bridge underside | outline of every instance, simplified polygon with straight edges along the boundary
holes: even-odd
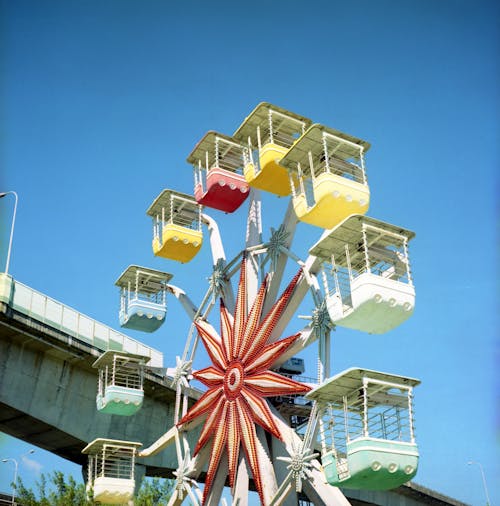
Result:
[[[0,431],[19,439],[46,450],[70,461],[81,465],[85,464],[86,457],[81,453],[81,449],[85,446],[85,442],[78,439],[44,422],[26,414],[3,403],[0,403]]]
[[[140,442],[147,448],[173,425],[175,393],[170,387],[168,379],[151,371],[145,374],[145,397],[143,406],[138,413],[130,417],[123,417],[99,413],[96,409],[97,371],[91,365],[102,352],[59,331],[13,310],[7,305],[0,303],[0,431],[44,449],[77,464],[84,465],[87,459],[80,451],[92,440],[99,437]],[[140,463],[146,466],[146,475],[170,477],[177,466],[174,448],[169,448],[159,454]]]

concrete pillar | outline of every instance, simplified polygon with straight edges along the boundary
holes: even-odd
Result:
[[[146,474],[146,466],[139,464],[135,463],[134,475],[135,483],[134,496],[137,496],[143,480]]]

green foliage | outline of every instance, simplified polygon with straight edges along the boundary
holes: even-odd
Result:
[[[149,479],[145,478],[142,483],[138,494],[134,502],[135,506],[161,506],[166,505],[172,493],[176,481],[158,478]]]
[[[86,489],[84,484],[76,482],[72,476],[67,479],[61,471],[56,471],[48,475],[51,487],[49,487],[47,478],[43,473],[36,483],[37,494],[32,490],[25,487],[21,479],[19,477],[16,489],[17,502],[25,506],[84,506],[96,504],[92,500],[87,497]]]
[[[71,475],[67,479],[61,471],[55,471],[47,476],[41,473],[40,479],[36,482],[36,491],[26,488],[21,479],[19,477],[16,487],[17,502],[21,505],[26,506],[92,506],[96,504],[87,494],[85,484],[76,482]],[[166,505],[173,491],[175,481],[166,479],[156,478],[151,479],[145,478],[142,483],[138,494],[134,501],[135,506],[162,506]]]

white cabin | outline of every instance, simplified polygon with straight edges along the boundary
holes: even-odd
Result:
[[[93,497],[96,502],[107,504],[124,504],[133,498],[135,487],[134,470],[137,451],[142,445],[142,443],[98,438],[87,445],[81,452],[89,455],[87,489],[93,491]]]
[[[413,232],[366,216],[354,215],[345,220],[336,227],[326,232],[317,244],[310,249],[311,254],[323,260],[321,275],[329,314],[332,321],[337,325],[375,334],[384,333],[398,326],[412,315],[415,304],[415,289],[413,283],[408,252],[408,243],[414,236]]]

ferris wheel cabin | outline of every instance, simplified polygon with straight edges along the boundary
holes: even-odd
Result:
[[[291,190],[287,171],[283,168],[279,162],[293,144],[305,131],[312,122],[308,119],[271,104],[263,102],[258,105],[244,121],[233,135],[234,139],[247,146],[244,152],[244,174],[247,181],[250,186],[281,196],[288,196]]]
[[[328,311],[332,322],[338,325],[374,334],[384,333],[396,327],[408,319],[413,312],[415,304],[415,289],[413,283],[408,252],[408,243],[414,236],[413,232],[369,217],[356,215],[346,219],[336,227],[326,232],[317,244],[310,249],[310,254],[322,259],[322,270],[321,274]]]
[[[141,443],[99,438],[91,442],[81,452],[88,455],[88,470],[87,491],[92,490],[94,501],[104,504],[127,504],[134,496],[135,485],[134,470],[137,451],[142,445]]]
[[[352,214],[365,214],[369,206],[370,194],[365,171],[364,154],[370,147],[370,143],[333,129],[314,123],[300,138],[281,159],[280,164],[289,171],[295,213],[300,221],[327,229],[332,228]]]
[[[93,363],[93,367],[98,369],[98,386],[96,400],[96,404],[98,411],[109,414],[125,416],[133,415],[141,408],[144,396],[143,381],[143,371],[142,366],[149,361],[149,357],[109,350],[105,352]]]
[[[196,201],[202,205],[229,213],[235,212],[249,195],[249,186],[243,174],[243,147],[230,137],[210,130],[199,142],[186,160],[194,166],[194,193]]]
[[[154,200],[146,213],[153,218],[153,252],[157,256],[178,261],[183,263],[191,260],[201,248],[202,243],[201,214],[202,207],[196,202],[192,196],[172,190],[166,189]]]
[[[323,469],[327,480],[331,485],[354,489],[385,490],[397,487],[412,479],[417,471],[419,455],[415,439],[413,409],[413,388],[419,384],[420,380],[357,368],[351,368],[331,378],[307,394],[306,398],[317,401],[319,410],[319,425],[318,442],[321,448]]]
[[[120,304],[119,319],[121,327],[147,332],[152,332],[156,330],[164,323],[167,310],[167,284],[172,277],[172,274],[135,265],[130,265],[121,275],[115,283],[120,289]]]

